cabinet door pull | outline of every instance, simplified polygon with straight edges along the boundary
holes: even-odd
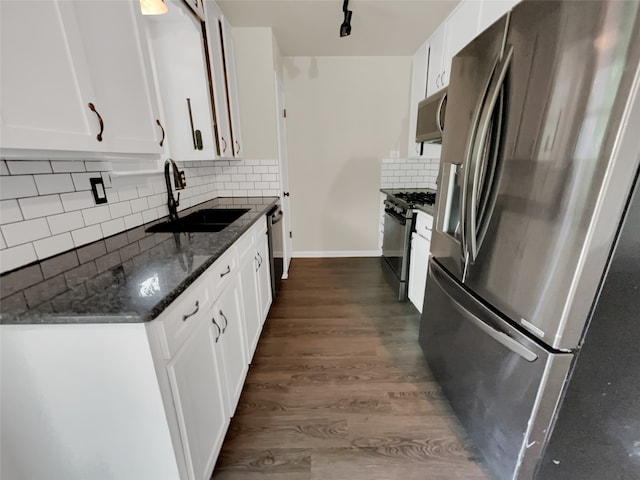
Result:
[[[230,273],[231,271],[231,269],[229,265],[228,266],[226,271],[220,274],[220,276],[221,278]]]
[[[191,103],[190,98],[186,98],[187,103],[188,107],[188,111],[190,123],[192,138],[193,146],[194,150],[198,150],[198,147],[196,137],[196,133],[194,127],[192,112]]]
[[[257,254],[259,258],[259,267],[261,267],[263,260],[259,252]]]
[[[215,339],[216,344],[217,343],[221,335],[221,331],[220,327],[215,320],[215,318],[212,318],[212,322],[216,327],[218,329],[218,333]]]
[[[439,88],[440,88],[440,76],[439,74],[436,78],[436,87]]]
[[[260,266],[261,265],[259,260],[258,260],[257,256],[253,258],[255,259],[253,260],[255,260],[257,265],[256,268],[256,273],[259,270]]]
[[[441,87],[444,87],[444,78],[446,71],[442,71],[441,75],[441,79],[440,84],[441,82]]]
[[[221,141],[223,142],[223,146],[222,153],[226,152],[227,148],[227,143],[225,139],[223,138],[225,137],[220,137]]]
[[[165,138],[165,131],[159,119],[156,119],[156,123],[161,129],[162,133],[162,137],[159,143],[159,144],[162,148]]]
[[[222,329],[222,333],[224,334],[228,325],[228,320],[226,316],[224,314],[222,310],[219,311],[220,316],[224,319],[225,323],[224,327]]]
[[[199,310],[199,301],[196,301],[195,306],[195,308],[192,313],[184,314],[182,320],[185,321],[190,317],[196,314]]]
[[[235,141],[234,142],[236,146],[236,153],[240,153],[240,145],[238,141],[237,140]]]
[[[99,123],[100,127],[100,130],[96,138],[100,142],[102,142],[102,136],[104,129],[104,123],[102,118],[98,111],[96,109],[93,103],[89,102],[91,103],[88,103],[88,108],[95,113],[98,118]]]

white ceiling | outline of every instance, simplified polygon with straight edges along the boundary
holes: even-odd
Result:
[[[352,31],[350,36],[339,38],[339,28],[343,21],[342,0],[217,0],[218,4],[233,27],[272,27],[283,56],[397,56],[412,55],[423,42],[458,4],[460,0],[350,0],[349,8],[353,13],[351,22]]]

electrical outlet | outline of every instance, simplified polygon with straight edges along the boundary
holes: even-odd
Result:
[[[94,198],[96,204],[100,204],[107,203],[107,198],[103,180],[101,176],[96,178],[90,178],[91,187]]]

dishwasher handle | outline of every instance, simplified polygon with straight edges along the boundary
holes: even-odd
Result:
[[[284,211],[280,210],[271,215],[271,225],[275,225],[281,221],[283,217],[283,212]]]

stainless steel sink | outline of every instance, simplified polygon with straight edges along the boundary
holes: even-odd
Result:
[[[203,209],[192,213],[183,218],[172,220],[154,225],[146,230],[148,232],[217,232],[222,230],[246,213],[250,209],[237,209],[215,208],[213,209]]]

